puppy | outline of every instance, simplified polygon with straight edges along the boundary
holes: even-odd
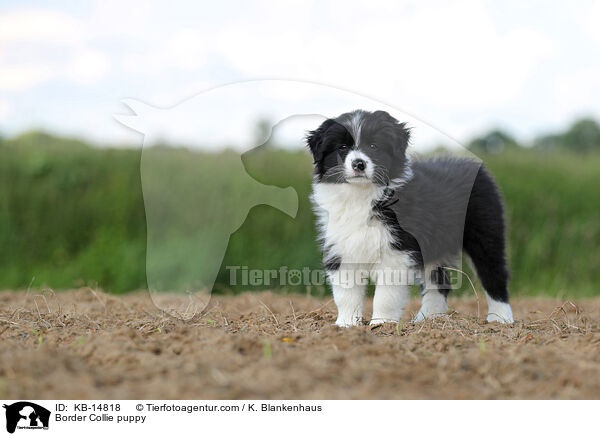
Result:
[[[323,122],[317,129],[308,133],[307,144],[314,158],[314,180],[311,198],[315,210],[324,263],[338,311],[337,326],[348,327],[362,323],[363,302],[368,279],[376,284],[371,324],[399,321],[409,297],[410,284],[420,284],[423,296],[422,305],[414,320],[416,322],[445,313],[448,309],[447,296],[452,286],[448,272],[457,265],[463,250],[470,258],[486,292],[488,307],[487,321],[513,323],[513,316],[509,302],[502,200],[494,181],[480,163],[470,159],[442,158],[413,161],[405,154],[411,134],[407,126],[383,111],[370,112],[357,110]]]

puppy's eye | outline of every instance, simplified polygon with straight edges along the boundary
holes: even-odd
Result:
[[[340,144],[339,147],[340,150],[345,150],[349,147],[345,144]]]
[[[370,148],[372,149],[376,149],[377,147],[377,145],[375,144],[370,144]]]

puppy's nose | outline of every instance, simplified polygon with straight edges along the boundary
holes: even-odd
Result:
[[[351,165],[353,170],[358,171],[364,171],[366,167],[366,163],[364,160],[360,159],[356,159],[352,161]]]

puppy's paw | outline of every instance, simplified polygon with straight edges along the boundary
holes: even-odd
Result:
[[[498,322],[504,324],[512,324],[514,321],[512,310],[510,304],[504,302],[500,302],[489,299],[488,302],[488,311],[487,322]]]
[[[362,319],[345,320],[337,319],[335,323],[336,326],[344,328],[347,328],[360,325],[362,324]]]
[[[428,292],[424,295],[421,307],[412,322],[414,323],[423,321],[428,318],[432,318],[445,315],[448,310],[447,301],[445,296],[436,290]]]
[[[508,315],[504,315],[507,317],[504,317],[495,313],[489,313],[487,317],[487,321],[490,322],[498,322],[502,324],[510,324],[514,323],[514,318],[513,320],[512,314]]]
[[[411,322],[414,323],[416,323],[424,321],[426,318],[425,314],[421,311],[420,310],[412,320]]]
[[[372,318],[369,324],[370,325],[372,326],[379,325],[386,323],[398,323],[398,321],[393,319],[379,318]]]
[[[444,316],[446,312],[433,313],[425,315],[422,311],[419,311],[416,316],[412,319],[411,323],[417,323],[422,322],[428,319],[436,318]]]

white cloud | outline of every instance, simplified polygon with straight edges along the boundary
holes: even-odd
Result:
[[[313,22],[320,12],[314,10],[309,16],[302,7],[284,15],[259,12],[260,20],[244,19],[231,23],[223,28],[218,37],[220,52],[245,74],[260,77],[301,78],[334,85],[384,98],[390,95],[433,102],[456,109],[496,105],[509,101],[518,95],[539,61],[551,53],[550,44],[543,36],[530,29],[515,28],[504,34],[499,33],[482,2],[463,1],[420,4],[384,3],[376,8],[347,8],[343,2],[330,2],[328,24],[322,27]]]
[[[6,91],[21,91],[37,85],[54,76],[55,72],[51,66],[40,64],[6,65],[0,64],[0,89]]]
[[[567,73],[562,75],[557,78],[554,91],[556,104],[555,109],[557,118],[565,118],[571,116],[580,116],[584,114],[596,111],[600,111],[600,102],[597,98],[591,99],[589,95],[600,96],[600,66],[594,66]]]
[[[11,109],[10,104],[8,100],[0,100],[0,120],[3,120],[7,118],[7,117],[10,113]]]
[[[2,49],[0,53],[0,89],[16,92],[36,87],[50,80],[58,78],[66,78],[77,84],[93,84],[104,76],[108,69],[108,61],[105,55],[96,50],[88,48],[90,35],[85,31],[83,22],[63,13],[46,10],[20,10],[0,14],[0,42]]]
[[[81,37],[83,33],[83,26],[79,21],[68,15],[58,12],[42,10],[18,10],[5,13],[0,15],[0,43],[37,42],[48,44],[64,43],[69,44]]]
[[[109,67],[109,63],[106,57],[100,52],[89,50],[85,50],[74,55],[74,56],[67,66],[66,71],[67,76],[79,84],[91,84],[100,80],[107,72]]]
[[[170,67],[196,69],[201,68],[205,65],[207,56],[211,49],[206,42],[209,38],[201,31],[194,29],[184,29],[177,31],[169,41],[167,45],[167,50],[172,61]]]
[[[577,17],[587,35],[595,41],[595,42],[600,44],[600,1],[594,1],[589,8],[582,8],[579,13]]]
[[[197,29],[185,28],[175,32],[153,46],[148,48],[143,52],[130,54],[125,57],[122,65],[125,71],[130,73],[141,74],[158,73],[167,71],[180,70],[193,70],[198,71],[206,65],[207,59],[211,52],[211,48],[206,41],[210,39],[210,35]]]

